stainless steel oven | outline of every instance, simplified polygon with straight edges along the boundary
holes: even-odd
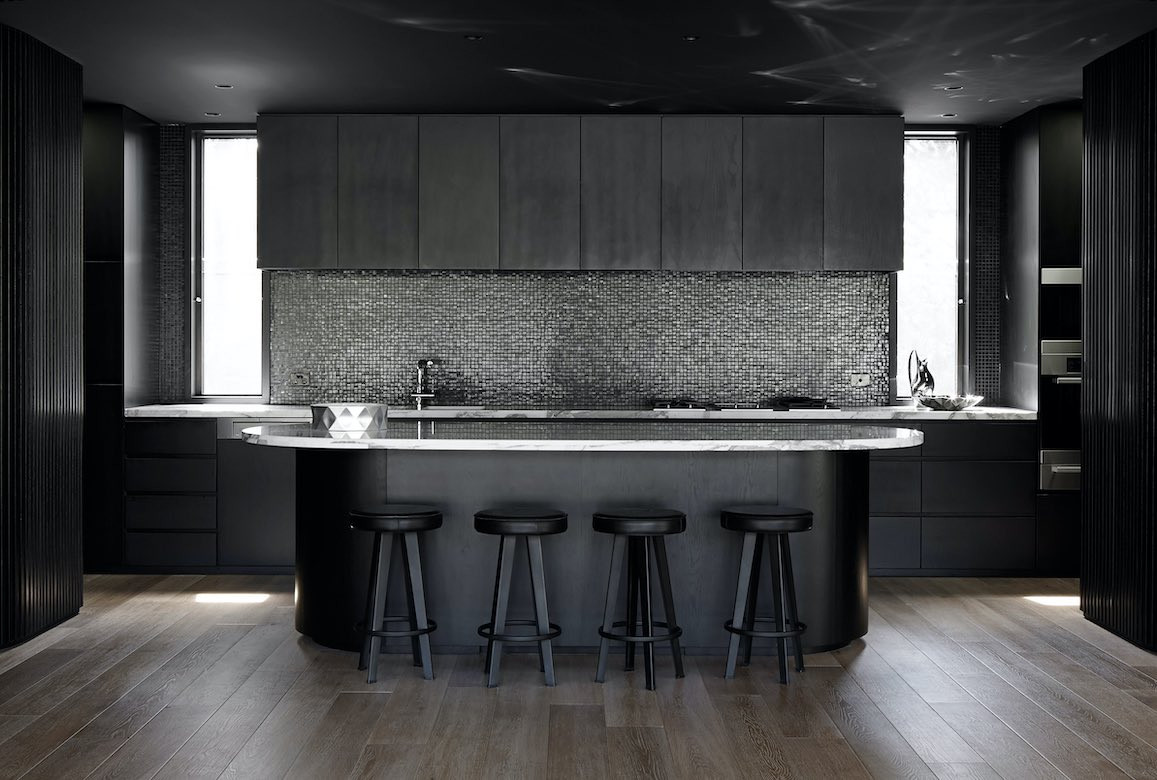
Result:
[[[1040,454],[1040,489],[1052,491],[1075,491],[1080,489],[1081,481],[1081,463],[1080,450],[1070,449],[1041,449]]]

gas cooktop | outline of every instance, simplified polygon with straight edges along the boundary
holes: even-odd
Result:
[[[839,407],[823,399],[801,396],[775,396],[759,402],[745,403],[705,401],[685,398],[657,399],[652,400],[652,408],[657,410],[670,409],[680,409],[714,411],[729,409],[763,409],[777,411],[821,409],[838,409]]]

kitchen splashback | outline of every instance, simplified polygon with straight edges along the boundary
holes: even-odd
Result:
[[[509,408],[639,408],[652,398],[678,396],[717,400],[752,401],[773,395],[795,394],[825,397],[844,407],[888,403],[890,275],[879,273],[686,273],[666,272],[298,271],[271,273],[270,402],[359,401],[409,405],[417,359],[433,357],[442,361],[433,374],[440,403]],[[871,375],[868,387],[850,388],[849,371]]]

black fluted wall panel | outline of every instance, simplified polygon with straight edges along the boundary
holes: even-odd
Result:
[[[1085,143],[1083,331],[1085,362],[1082,396],[1082,446],[1083,454],[1081,603],[1086,617],[1143,648],[1157,649],[1157,395],[1157,222],[1157,38],[1151,33],[1095,61],[1084,69]]]
[[[0,647],[20,642],[77,613],[82,601],[81,520],[82,392],[81,142],[82,78],[80,66],[17,30],[0,25]]]

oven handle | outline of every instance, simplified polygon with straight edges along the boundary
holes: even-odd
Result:
[[[1082,376],[1054,376],[1054,382],[1059,385],[1062,384],[1082,384]]]
[[[1057,464],[1050,467],[1051,474],[1077,474],[1081,473],[1081,464]]]

